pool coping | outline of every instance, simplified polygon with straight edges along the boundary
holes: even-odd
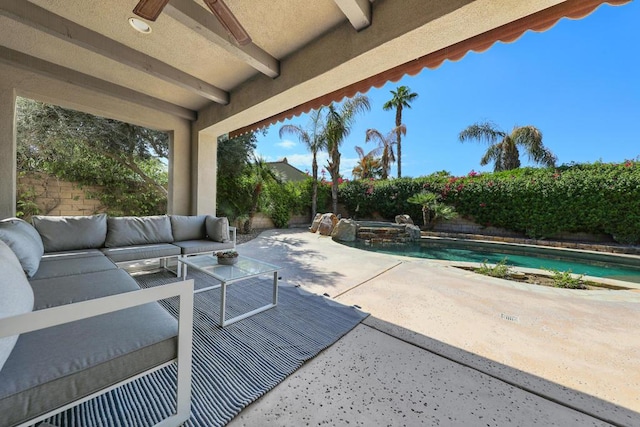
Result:
[[[640,256],[640,246],[626,245],[614,243],[585,242],[537,239],[533,239],[522,237],[515,237],[475,234],[429,231],[421,231],[421,238],[444,238],[491,242],[492,243],[500,243],[526,245],[578,250],[585,251],[602,252],[619,255]]]

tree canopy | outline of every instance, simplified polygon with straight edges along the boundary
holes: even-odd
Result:
[[[460,143],[470,140],[476,140],[480,142],[486,142],[489,146],[479,163],[483,166],[494,162],[494,172],[517,169],[521,165],[519,147],[525,150],[531,160],[536,163],[551,167],[555,166],[557,158],[542,142],[542,132],[533,126],[514,127],[510,135],[499,129],[495,124],[488,122],[472,124],[459,134]]]
[[[279,135],[281,138],[287,134],[293,135],[305,144],[307,148],[312,154],[312,194],[311,217],[314,218],[317,211],[318,185],[318,171],[317,154],[327,148],[327,143],[323,115],[326,110],[322,107],[316,110],[312,110],[309,114],[310,120],[306,128],[295,125],[284,125],[280,128]]]
[[[217,210],[221,216],[226,216],[232,219],[248,213],[251,208],[252,192],[247,180],[251,173],[250,169],[256,147],[257,139],[254,133],[247,133],[231,139],[226,136],[219,138],[217,150]]]
[[[17,98],[17,162],[19,171],[43,172],[82,184],[102,186],[106,189],[97,195],[113,214],[147,214],[166,213],[167,185],[168,180],[166,163],[169,147],[169,138],[167,133],[60,107],[23,98]]]
[[[356,96],[343,102],[342,104],[338,105],[332,103],[328,108],[326,119],[325,130],[326,139],[329,156],[327,168],[332,178],[332,204],[333,212],[337,214],[337,204],[341,153],[340,152],[340,146],[344,140],[350,133],[355,121],[356,115],[370,110],[370,102],[368,97],[364,95],[356,95]]]
[[[411,103],[418,97],[418,93],[411,92],[410,88],[406,86],[399,86],[396,91],[391,90],[392,98],[383,105],[384,111],[395,109],[396,113],[395,120],[396,140],[397,150],[398,178],[402,177],[401,167],[402,153],[401,139],[402,135],[406,133],[406,128],[404,129],[404,133],[401,130],[403,109],[407,108],[411,108]]]

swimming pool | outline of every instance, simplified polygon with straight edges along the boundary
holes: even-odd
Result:
[[[598,253],[533,246],[439,238],[440,239],[423,239],[419,242],[411,243],[388,243],[372,244],[359,240],[355,242],[341,242],[349,246],[370,251],[420,258],[495,264],[507,257],[507,264],[512,266],[542,269],[554,269],[560,271],[566,271],[570,270],[574,273],[597,277],[640,283],[640,257],[620,256],[602,253]]]

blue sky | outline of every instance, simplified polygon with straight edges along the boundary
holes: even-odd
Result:
[[[543,33],[528,32],[512,44],[498,43],[483,53],[470,53],[457,62],[447,61],[435,70],[425,69],[419,74],[368,92],[372,107],[371,112],[360,116],[350,135],[341,146],[343,177],[351,179],[351,171],[358,158],[354,148],[357,144],[367,152],[375,147],[372,143],[365,144],[365,131],[374,127],[386,135],[394,126],[395,112],[382,110],[382,105],[391,98],[390,90],[404,84],[419,95],[410,110],[404,110],[403,121],[407,127],[407,135],[403,138],[402,176],[417,177],[445,169],[455,175],[464,175],[471,171],[492,171],[492,165],[480,166],[479,162],[487,146],[482,142],[458,142],[459,131],[476,122],[491,121],[504,131],[511,131],[514,126],[533,125],[542,131],[544,144],[557,156],[559,164],[590,162],[620,162],[626,159],[637,159],[640,154],[640,137],[635,126],[640,120],[640,26],[640,1],[620,6],[604,5],[582,20],[563,19],[550,29]],[[289,163],[302,170],[311,170],[311,156],[306,147],[294,138],[280,139],[277,133],[283,124],[307,125],[308,117],[304,115],[292,120],[272,125],[265,136],[259,135],[257,153],[271,162],[287,156]],[[397,165],[393,164],[390,176],[397,177]],[[319,157],[321,168],[326,162],[326,153]],[[525,154],[520,158],[524,166],[528,164]]]

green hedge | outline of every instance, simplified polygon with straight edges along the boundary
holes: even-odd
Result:
[[[632,161],[617,164],[573,164],[550,169],[526,168],[495,173],[471,174],[464,177],[451,177],[443,172],[425,177],[384,181],[354,181],[341,184],[339,198],[353,217],[370,217],[374,212],[391,221],[397,214],[408,213],[415,221],[421,218],[420,207],[405,202],[410,196],[425,189],[441,195],[443,202],[454,206],[460,214],[486,226],[495,226],[523,233],[530,238],[543,238],[552,236],[560,232],[583,232],[593,234],[608,233],[619,243],[632,244],[640,243],[640,163]]]

